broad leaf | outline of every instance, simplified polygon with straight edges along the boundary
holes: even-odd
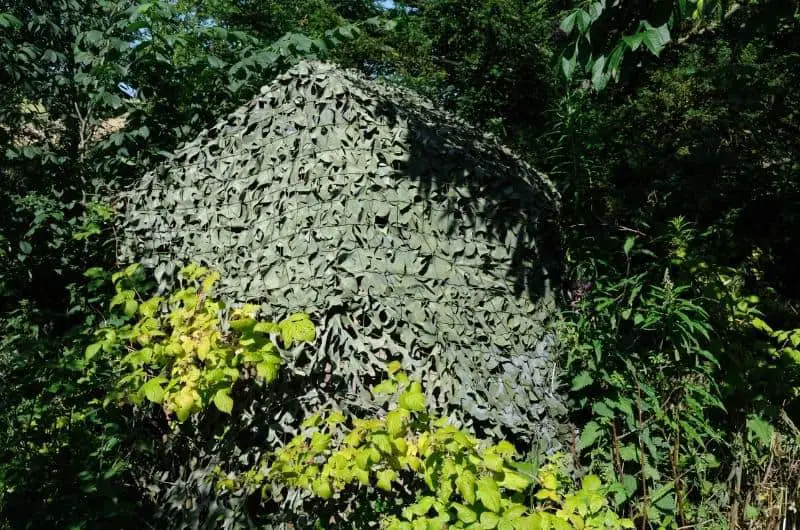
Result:
[[[493,512],[499,512],[501,508],[501,495],[497,484],[494,479],[488,476],[484,476],[477,480],[477,487],[476,491],[477,497],[487,509]]]
[[[603,430],[598,423],[591,421],[585,425],[580,437],[577,448],[578,450],[582,450],[591,447],[602,435]]]

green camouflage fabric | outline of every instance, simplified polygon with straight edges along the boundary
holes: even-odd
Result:
[[[123,194],[122,244],[125,257],[144,261],[165,288],[179,266],[192,260],[219,270],[223,277],[217,295],[230,301],[259,303],[271,318],[302,310],[311,314],[319,329],[316,346],[295,349],[288,369],[313,381],[306,403],[332,400],[343,406],[371,407],[370,386],[381,379],[386,361],[399,359],[407,371],[421,379],[438,411],[483,434],[505,435],[546,448],[557,447],[563,431],[564,402],[558,391],[553,332],[548,330],[559,266],[558,197],[549,180],[484,133],[435,108],[430,102],[412,92],[328,64],[304,61],[262,89],[260,95],[175,152],[166,163]],[[277,420],[288,432],[296,429],[296,417]]]

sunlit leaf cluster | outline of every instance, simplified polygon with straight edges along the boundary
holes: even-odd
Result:
[[[118,363],[120,376],[113,397],[138,405],[146,400],[161,405],[166,413],[182,421],[213,403],[218,410],[231,414],[234,404],[231,394],[234,384],[243,376],[254,375],[268,383],[274,380],[283,361],[273,337],[280,335],[284,347],[315,339],[315,329],[307,314],[295,314],[278,323],[257,320],[257,307],[248,305],[233,309],[227,322],[228,330],[223,326],[222,315],[226,307],[212,297],[213,288],[219,279],[219,274],[193,264],[186,266],[179,274],[185,286],[166,296],[142,297],[137,289],[141,282],[142,268],[135,264],[112,276],[116,292],[109,305],[115,316],[94,334],[99,340],[86,348],[86,359],[91,360],[100,354]]]
[[[387,366],[389,377],[373,389],[373,393],[393,395],[391,408],[380,416],[368,418],[348,417],[338,411],[319,412],[307,418],[302,425],[303,432],[264,460],[260,468],[232,478],[219,471],[218,487],[232,489],[243,484],[255,490],[266,482],[304,489],[333,503],[347,498],[346,491],[353,487],[376,488],[391,493],[416,492],[408,502],[396,505],[382,520],[382,527],[393,530],[406,530],[449,527],[490,530],[508,530],[633,528],[633,522],[617,516],[609,507],[606,489],[598,477],[590,475],[583,478],[582,487],[575,491],[569,478],[555,460],[539,469],[533,464],[523,462],[512,444],[504,440],[494,444],[466,433],[446,420],[429,415],[423,390],[419,382],[410,379],[396,361]]]

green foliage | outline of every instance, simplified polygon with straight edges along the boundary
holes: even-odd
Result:
[[[751,4],[717,26],[713,34],[695,35],[631,69],[627,86],[612,86],[598,98],[585,91],[570,91],[552,109],[553,130],[540,148],[565,198],[564,217],[576,228],[570,234],[570,301],[582,310],[573,315],[595,329],[582,339],[584,362],[608,368],[609,353],[620,352],[635,368],[621,371],[635,420],[639,410],[631,372],[639,378],[644,409],[661,410],[646,402],[666,403],[696,388],[669,377],[648,396],[648,389],[672,351],[652,342],[652,331],[632,326],[642,294],[630,307],[626,301],[637,286],[640,294],[662,284],[666,270],[683,299],[703,310],[685,312],[687,331],[712,357],[701,361],[709,375],[691,381],[723,404],[681,426],[668,416],[642,417],[652,440],[655,425],[664,426],[668,443],[639,451],[638,430],[624,424],[618,385],[579,369],[573,382],[573,398],[586,398],[583,411],[576,414],[584,442],[591,447],[584,458],[614,473],[642,511],[644,504],[655,504],[653,487],[674,483],[666,496],[675,516],[685,507],[684,522],[702,520],[720,527],[740,525],[745,505],[759,508],[765,528],[777,523],[779,509],[766,500],[777,494],[767,463],[776,461],[775,448],[794,448],[797,374],[795,363],[780,349],[790,345],[753,329],[753,321],[786,331],[797,327],[794,272],[785,267],[796,260],[795,252],[785,244],[797,210],[797,191],[791,176],[795,171],[785,153],[794,149],[796,117],[789,109],[797,96],[793,65],[797,47],[788,44],[798,30],[789,13],[777,18]],[[644,463],[657,468],[662,482],[654,478],[646,497],[641,476],[625,477],[631,469],[640,472],[639,452],[651,458]],[[678,406],[679,419],[703,402],[695,398]],[[683,354],[679,362],[687,372],[696,368],[697,356]],[[675,484],[672,460],[677,453],[677,468],[692,466]],[[793,484],[791,465],[776,473]],[[642,351],[662,352],[653,360],[641,358]],[[670,225],[666,221],[677,216],[692,222]],[[714,329],[705,337],[698,320]],[[628,288],[605,294],[609,284]],[[704,456],[693,465],[692,449]],[[696,234],[679,235],[690,225]],[[612,304],[598,305],[595,296]]]
[[[185,9],[199,19],[213,19],[223,26],[241,29],[265,42],[274,42],[287,33],[303,34],[313,39],[323,37],[328,32],[353,22],[365,21],[378,15],[378,8],[368,0],[335,0],[330,2],[319,0],[302,0],[293,2],[282,0],[267,2],[238,3],[214,0],[205,2],[201,5],[194,5],[190,2],[185,2],[190,9]]]
[[[54,317],[34,303],[23,299],[17,308],[6,312],[0,322],[0,427],[4,442],[0,450],[0,527],[15,528],[127,528],[135,525],[137,517],[147,517],[151,510],[133,484],[132,469],[139,465],[138,456],[130,451],[134,441],[140,445],[139,454],[146,454],[150,441],[138,437],[137,433],[148,432],[146,426],[100,406],[99,398],[111,387],[112,373],[106,367],[98,366],[92,379],[85,377],[84,347],[88,342],[89,331],[96,325],[95,307],[107,294],[100,284],[91,283],[86,286],[72,286],[69,295],[71,323]]]
[[[163,159],[163,155],[194,136],[201,130],[257,92],[261,85],[303,57],[324,57],[341,44],[356,38],[361,31],[359,27],[345,22],[312,38],[297,32],[286,32],[264,40],[243,31],[209,23],[194,7],[160,1],[143,3],[126,11],[128,25],[137,29],[139,40],[133,48],[129,76],[136,81],[137,97],[123,100],[126,124],[125,129],[107,137],[100,147],[114,150],[122,143],[127,146],[131,142],[130,134],[138,131],[147,133],[147,142],[136,149],[138,162],[146,161],[150,165]],[[135,161],[130,156],[125,159],[125,165]],[[118,168],[104,166],[103,171],[112,171]]]
[[[82,199],[81,193],[106,193],[111,182],[128,183],[178,145],[258,90],[262,83],[302,57],[322,57],[341,44],[357,38],[361,29],[344,21],[313,38],[297,33],[281,34],[266,42],[242,31],[208,23],[190,6],[163,1],[113,0],[83,5],[73,0],[12,2],[1,7],[8,29],[0,39],[0,60],[10,87],[0,107],[0,134],[4,140],[0,158],[9,171],[11,190],[46,190],[55,185],[58,193],[66,193],[65,202]],[[119,87],[124,82],[134,89],[127,95]]]
[[[645,237],[626,237],[619,260],[590,262],[592,269],[582,271],[586,289],[575,302],[575,311],[564,335],[572,381],[573,411],[584,425],[576,446],[593,470],[619,484],[614,498],[618,506],[626,506],[644,523],[670,528],[703,518],[709,526],[725,528],[736,515],[727,511],[738,502],[729,496],[731,472],[738,474],[734,492],[760,481],[774,443],[790,443],[791,437],[776,435],[780,407],[773,400],[793,399],[792,383],[774,381],[769,389],[756,382],[780,366],[782,377],[795,382],[797,375],[790,357],[781,356],[753,337],[752,325],[769,332],[769,326],[757,316],[759,297],[743,294],[740,271],[711,264],[697,255],[707,235],[700,236],[681,218],[673,220],[663,237],[651,242],[659,254],[644,247]],[[760,391],[741,394],[745,385]],[[790,420],[783,427],[795,428]]]
[[[597,476],[584,476],[580,490],[571,490],[572,482],[555,459],[537,472],[533,466],[519,461],[515,447],[506,441],[488,445],[453,426],[445,419],[432,417],[428,412],[421,383],[409,379],[398,363],[388,365],[389,378],[372,389],[376,393],[394,395],[395,406],[381,417],[365,419],[346,417],[338,411],[316,413],[303,421],[303,432],[264,460],[262,467],[235,478],[220,475],[218,487],[234,489],[238,485],[257,490],[265,480],[295,488],[303,488],[324,499],[342,499],[342,492],[352,485],[375,487],[390,492],[415,491],[415,498],[406,504],[393,506],[382,518],[381,526],[388,529],[437,528],[444,526],[456,528],[510,529],[633,528],[632,521],[620,518],[608,508],[607,491]]]
[[[796,2],[734,3],[717,0],[680,0],[676,2],[654,2],[631,6],[592,0],[569,2],[574,7],[566,12],[559,25],[559,31],[569,39],[559,55],[560,70],[569,81],[579,72],[591,81],[589,86],[601,92],[611,79],[618,81],[634,63],[630,58],[631,53],[643,50],[657,58],[670,43],[682,44],[690,38],[713,30],[726,23],[739,24],[743,34],[771,20],[770,24],[798,15]]]
[[[142,279],[142,266],[135,264],[111,276],[116,291],[110,302],[110,308],[114,314],[94,335],[101,339],[86,347],[85,360],[90,361],[99,355],[119,365],[120,376],[109,399],[126,401],[138,405],[145,400],[162,405],[166,415],[175,414],[178,421],[185,421],[191,414],[202,411],[212,402],[220,412],[231,414],[234,403],[230,395],[237,380],[248,371],[252,371],[266,383],[274,380],[283,361],[270,334],[279,332],[286,348],[298,342],[315,340],[315,329],[307,314],[295,314],[276,324],[257,320],[255,316],[258,307],[248,305],[232,310],[228,324],[231,331],[227,333],[222,328],[221,314],[225,309],[224,305],[210,297],[220,275],[194,263],[181,269],[180,278],[185,281],[185,286],[166,297],[158,296],[143,298],[138,290]]]
[[[540,0],[521,2],[509,0],[472,0],[467,2],[454,0],[414,0],[393,2],[394,6],[388,13],[397,24],[392,32],[374,37],[376,45],[361,52],[368,57],[362,69],[382,75],[411,87],[432,99],[437,105],[457,113],[483,129],[499,136],[523,153],[543,129],[541,117],[558,81],[552,74],[552,52],[549,42],[552,32],[551,3]]]
[[[790,15],[775,18],[752,4],[719,24],[713,35],[694,35],[678,45],[665,48],[658,61],[643,59],[639,68],[631,69],[627,87],[610,86],[600,98],[583,91],[570,91],[552,110],[553,130],[541,148],[565,197],[564,217],[575,225],[569,243],[571,263],[587,266],[571,273],[570,300],[583,310],[574,316],[595,328],[582,339],[584,360],[608,369],[608,353],[621,352],[635,367],[621,372],[623,378],[640,380],[644,409],[649,400],[665,403],[696,388],[669,377],[648,396],[646,390],[671,352],[658,342],[652,350],[664,353],[652,361],[640,356],[653,346],[651,331],[629,326],[639,309],[626,303],[636,287],[646,294],[652,285],[662,287],[665,269],[685,300],[706,312],[689,311],[684,326],[712,357],[701,361],[709,375],[693,381],[722,404],[682,426],[665,417],[642,415],[651,440],[655,423],[667,428],[669,443],[652,447],[663,465],[657,466],[662,482],[653,481],[645,499],[641,476],[625,477],[630,469],[639,470],[638,431],[622,423],[618,386],[579,370],[572,386],[576,401],[589,394],[578,420],[588,450],[586,461],[604,462],[640,506],[653,502],[653,487],[675,482],[672,461],[677,452],[677,468],[692,466],[667,495],[675,516],[685,507],[684,521],[703,520],[721,527],[738,525],[748,498],[770,499],[776,486],[765,478],[776,447],[794,447],[797,371],[790,352],[779,351],[790,344],[753,330],[753,321],[788,331],[796,326],[794,273],[785,267],[796,260],[795,252],[785,245],[797,208],[797,191],[791,176],[795,172],[785,153],[794,149],[796,116],[788,110],[797,96],[792,65],[797,47],[788,44],[798,30]],[[702,403],[696,397],[678,407],[680,418]],[[638,395],[629,383],[626,393],[636,419]],[[690,448],[683,448],[693,438],[703,457],[694,465]],[[695,369],[696,354],[678,359],[687,371]],[[698,320],[714,328],[707,339],[696,325]],[[668,227],[667,220],[677,216],[693,222]],[[603,294],[609,284],[625,285],[627,289]],[[791,465],[777,473],[791,484]],[[768,514],[781,511],[773,506],[760,512],[765,522]],[[611,305],[598,306],[593,297],[604,297]],[[695,235],[679,235],[690,224]],[[645,442],[644,455],[654,459]]]
[[[105,258],[111,250],[105,239],[94,238],[110,231],[108,223],[112,216],[110,208],[103,203],[93,202],[83,205],[75,203],[65,204],[51,195],[35,192],[22,195],[6,195],[2,192],[8,207],[3,223],[3,231],[0,237],[0,303],[7,303],[12,308],[19,299],[26,299],[47,308],[55,308],[67,301],[67,290],[54,294],[51,288],[53,282],[67,283],[80,280],[82,264]]]
[[[773,342],[774,346],[768,348],[768,352],[779,360],[783,360],[789,370],[796,372],[800,367],[800,349],[800,329],[780,330],[774,330],[765,322],[760,318],[756,317],[751,321],[754,328],[767,334]]]
[[[156,473],[159,451],[175,451],[161,461],[159,473],[169,468],[180,453],[180,442],[169,441],[154,449],[153,440],[162,441],[162,422],[141,411],[101,409],[102,397],[113,389],[117,367],[95,357],[89,378],[84,377],[85,329],[94,327],[104,304],[104,269],[117,267],[115,228],[104,223],[116,206],[112,183],[127,183],[158,161],[187,135],[202,128],[207,118],[238,104],[239,98],[300,56],[323,53],[355,36],[346,26],[320,43],[290,34],[272,47],[234,29],[210,26],[189,16],[172,2],[128,1],[80,2],[61,1],[7,2],[0,4],[0,81],[4,95],[0,107],[0,199],[6,214],[0,222],[0,318],[3,337],[0,347],[2,382],[0,428],[7,443],[0,458],[0,527],[27,528],[119,528],[137,526],[131,521],[154,516],[146,496],[136,488]],[[223,392],[213,402],[225,410],[230,403]],[[136,91],[125,95],[117,85],[124,81]],[[150,494],[163,486],[153,481],[147,485]],[[90,266],[94,273],[86,279],[82,274]],[[99,290],[86,294],[87,284]]]
[[[684,275],[679,267],[665,265],[632,237],[627,237],[623,249],[625,272],[618,275],[607,269],[608,263],[594,262],[591,292],[576,305],[575,318],[569,326],[567,369],[573,374],[572,387],[577,412],[584,411],[586,419],[576,448],[589,457],[592,467],[606,477],[618,481],[617,504],[631,502],[638,517],[666,526],[696,518],[689,499],[697,499],[701,505],[710,494],[709,476],[719,464],[716,456],[724,442],[713,421],[715,411],[724,411],[717,379],[721,363],[711,345],[712,328],[709,314],[700,304],[699,297],[703,286],[696,277]],[[683,264],[686,248],[692,244],[692,233],[681,219],[674,221],[665,241],[676,261]]]

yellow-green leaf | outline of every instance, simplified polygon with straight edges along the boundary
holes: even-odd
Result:
[[[367,471],[363,469],[355,468],[353,470],[353,474],[361,485],[369,485],[369,475]]]
[[[362,470],[369,470],[369,451],[362,449],[356,453],[355,461],[358,468]]]
[[[504,518],[512,521],[517,519],[523,516],[526,512],[526,508],[524,505],[515,503],[504,512]]]
[[[344,422],[346,418],[340,411],[335,411],[330,414],[326,420],[327,425],[336,425]]]
[[[458,519],[463,522],[469,524],[475,522],[477,519],[477,514],[473,510],[466,506],[462,504],[458,503],[451,503],[452,507],[456,510]]]
[[[530,481],[523,476],[515,472],[506,469],[503,474],[503,478],[499,485],[503,487],[515,491],[523,491],[530,485]]]
[[[124,270],[122,274],[126,277],[131,277],[135,275],[140,269],[141,268],[141,264],[137,263],[133,263],[133,264],[127,266]]]
[[[499,472],[503,470],[504,462],[503,458],[498,455],[492,453],[486,452],[483,456],[483,462],[486,467],[492,471]]]
[[[158,404],[162,403],[164,396],[164,390],[161,385],[168,381],[162,376],[153,378],[146,382],[140,389],[140,393],[144,395],[151,402]]]
[[[369,461],[372,465],[381,461],[381,451],[377,448],[373,446],[369,446],[366,450],[369,457]],[[390,449],[391,451],[391,446]]]
[[[463,448],[471,448],[475,446],[475,442],[471,439],[469,435],[461,431],[458,431],[453,434],[453,439],[460,444]]]
[[[386,419],[386,429],[389,434],[395,437],[399,436],[405,432],[406,421],[409,416],[409,412],[404,409],[396,409],[388,412]]]
[[[598,491],[602,488],[602,484],[600,478],[595,475],[588,475],[583,478],[582,485],[584,489],[590,491]]]
[[[513,444],[503,439],[494,446],[494,452],[499,455],[509,458],[515,456],[517,453],[516,449]]]
[[[539,478],[541,483],[544,488],[551,490],[556,490],[558,486],[557,478],[554,473],[550,472],[543,472]]]
[[[558,495],[555,491],[547,489],[539,489],[535,494],[535,498],[541,500],[551,500],[557,503],[560,499]]]
[[[133,299],[127,299],[124,304],[124,314],[129,317],[133,317],[136,313],[138,309],[139,304]]]
[[[309,428],[314,427],[320,424],[321,420],[321,414],[317,413],[310,416],[304,420],[301,424],[301,428]]]
[[[501,508],[501,495],[497,484],[494,479],[488,476],[483,476],[477,482],[477,497],[487,509],[493,512],[499,512]]]
[[[387,379],[378,384],[374,386],[372,390],[373,394],[378,395],[384,395],[393,394],[397,389],[397,385],[393,380]]]
[[[475,494],[475,475],[469,470],[464,470],[456,477],[455,482],[457,488],[463,499],[469,504],[474,504],[476,499]]]
[[[323,499],[330,499],[333,493],[331,485],[329,481],[321,478],[316,480],[312,484],[312,490],[314,494]]]
[[[380,451],[386,454],[391,454],[393,453],[391,441],[388,435],[384,434],[377,434],[373,435],[371,440]]]
[[[251,318],[240,318],[229,321],[230,327],[235,331],[242,333],[251,331],[256,324],[255,320]]]
[[[209,271],[203,279],[201,284],[201,288],[202,292],[206,293],[210,292],[213,287],[220,279],[220,273],[216,271]]]
[[[277,323],[269,322],[259,322],[253,326],[253,332],[258,333],[267,334],[276,333],[280,332],[280,328]]]
[[[420,391],[415,392],[412,385],[412,388],[400,394],[400,407],[412,412],[420,412],[425,410],[425,395]]]
[[[256,366],[257,374],[261,377],[268,383],[276,379],[278,374],[278,365],[274,363],[265,361],[257,364]]]
[[[392,491],[392,481],[397,478],[397,474],[394,470],[388,469],[378,471],[377,476],[377,486],[382,489],[386,491]]]
[[[305,313],[295,313],[279,323],[280,333],[285,347],[289,347],[298,342],[313,342],[316,337],[316,330],[314,325],[309,316]]]
[[[208,336],[203,336],[198,340],[197,347],[197,355],[200,360],[205,360],[209,353],[211,346],[210,340]]]
[[[311,448],[315,453],[320,453],[324,451],[328,448],[329,443],[331,439],[331,436],[323,433],[316,432],[312,434],[311,443]]]
[[[183,422],[190,416],[195,404],[194,398],[190,392],[185,391],[181,391],[174,397],[174,410],[179,421]]]
[[[152,318],[155,314],[158,309],[162,299],[161,297],[154,297],[147,300],[138,306],[139,312],[143,317],[148,318]]]
[[[397,437],[392,440],[392,443],[397,453],[402,456],[407,454],[408,450],[408,445],[406,441],[403,437]]]
[[[224,413],[231,414],[233,407],[233,400],[230,396],[230,389],[226,388],[217,391],[214,396],[213,401],[217,409]]]
[[[418,499],[416,503],[409,506],[403,510],[403,516],[410,520],[414,516],[425,516],[433,506],[436,500],[433,496],[423,496]]]
[[[754,327],[759,330],[764,331],[768,333],[772,333],[773,331],[771,327],[763,320],[759,318],[754,318],[751,322]]]
[[[535,512],[534,514],[514,520],[514,526],[515,530],[541,530],[542,526],[541,521],[541,515]]]
[[[393,375],[397,372],[401,370],[402,370],[402,364],[398,361],[391,361],[386,367],[386,369],[389,375]]]
[[[96,356],[100,349],[102,345],[101,343],[94,343],[89,345],[86,349],[85,353],[85,357],[86,361],[90,361]]]
[[[491,530],[497,527],[500,519],[498,515],[494,513],[490,512],[483,512],[480,516],[480,523],[481,527],[485,530]]]

